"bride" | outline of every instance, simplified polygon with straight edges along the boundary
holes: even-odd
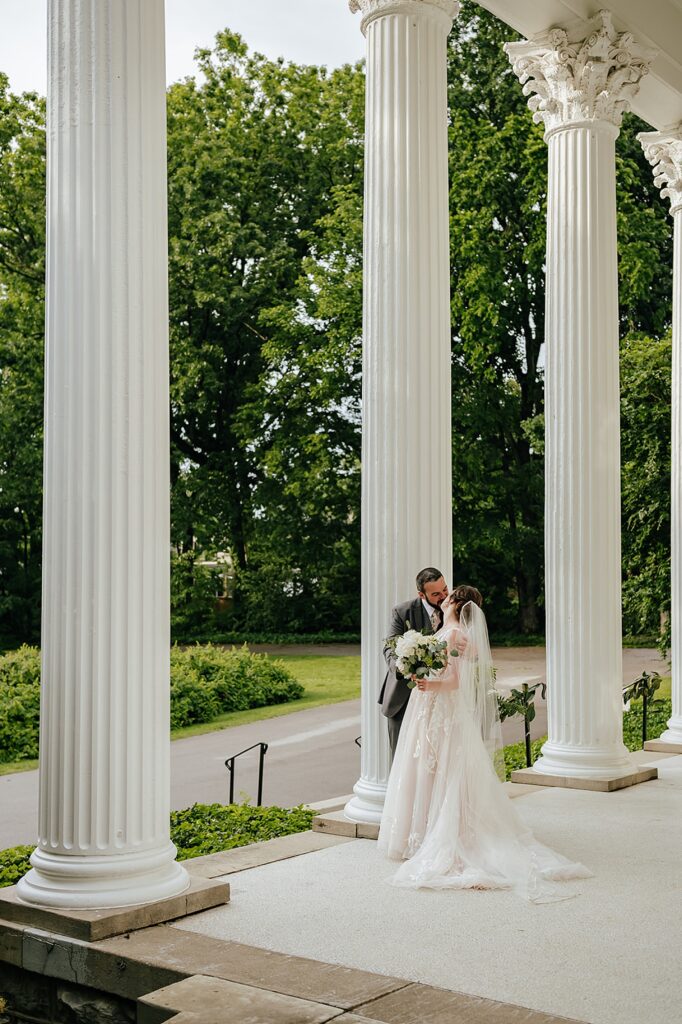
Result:
[[[389,780],[379,837],[379,849],[390,858],[404,861],[390,881],[396,886],[439,888],[511,888],[534,902],[556,899],[555,888],[546,881],[592,876],[590,871],[537,842],[519,817],[500,782],[505,776],[494,674],[481,595],[474,587],[457,586],[443,604],[444,620],[437,638],[446,640],[453,653],[444,669],[431,679],[419,681],[410,696]],[[464,654],[458,657],[454,649],[458,631],[467,639]]]

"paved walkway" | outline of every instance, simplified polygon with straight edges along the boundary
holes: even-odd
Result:
[[[375,842],[358,839],[227,875],[233,892],[230,904],[175,923],[170,929],[229,943],[242,943],[294,957],[303,957],[412,982],[412,1005],[401,1008],[399,993],[378,1002],[393,1008],[393,1015],[376,1014],[376,1020],[488,1023],[537,1020],[536,1013],[595,1024],[659,1024],[681,1020],[676,984],[681,936],[679,851],[682,846],[682,757],[642,755],[642,763],[656,763],[660,779],[610,794],[529,786],[514,802],[523,819],[541,840],[593,869],[594,878],[561,884],[570,900],[534,906],[509,892],[442,892],[397,890],[385,884],[394,867],[380,856]],[[431,986],[424,998],[440,989],[459,994],[447,1008],[442,1001],[435,1013],[418,1013],[420,986]],[[374,1018],[370,1007],[355,1011]],[[529,1008],[524,1016],[518,1013],[518,1006]],[[469,996],[468,1007],[456,1001]]]

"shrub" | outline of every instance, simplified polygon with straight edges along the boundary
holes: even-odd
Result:
[[[171,838],[178,850],[178,858],[182,860],[238,847],[310,829],[315,812],[300,806],[288,809],[275,806],[252,806],[246,802],[241,804],[224,805],[216,804],[196,804],[186,810],[171,812]]]
[[[298,699],[303,695],[303,687],[285,668],[281,661],[274,661],[265,655],[252,654],[246,649],[223,650],[209,645],[182,650],[175,647],[171,652],[171,727],[176,728],[211,720],[222,713],[282,703]],[[0,763],[38,757],[38,748],[40,681],[40,653],[38,649],[25,646],[0,658]]]
[[[522,741],[517,743],[508,745],[503,748],[506,779],[509,780],[513,771],[527,767],[526,762],[525,742]],[[531,754],[533,762],[540,756],[540,750],[547,737],[545,736],[531,742]]]
[[[214,717],[219,713],[224,713],[286,702],[301,698],[304,688],[285,668],[281,661],[274,661],[264,654],[250,654],[247,648],[224,650],[207,645],[182,649],[174,648],[171,654],[172,676],[175,672],[180,677],[197,679],[210,689],[215,699],[218,710],[207,717]],[[190,723],[178,721],[173,725]]]
[[[209,643],[229,645],[257,644],[278,645],[297,645],[360,644],[361,636],[356,632],[337,632],[329,631],[310,633],[277,632],[272,630],[256,631],[235,631],[216,628],[208,630],[194,628],[188,635],[187,643]],[[537,643],[544,643],[544,638],[540,638]],[[523,637],[524,645],[527,637]],[[522,642],[516,637],[517,643]]]
[[[633,751],[642,749],[642,706],[641,701],[633,701],[630,710],[623,714],[623,739],[628,750]],[[659,737],[666,728],[667,722],[672,714],[672,703],[670,698],[660,698],[655,701],[654,706],[649,706],[647,718],[647,739]]]
[[[180,662],[172,658],[170,675],[171,683],[170,714],[170,724],[172,729],[197,723],[210,721],[220,713],[220,704],[216,693],[212,686],[189,664]]]
[[[5,849],[0,852],[0,888],[16,884],[30,868],[29,858],[34,848],[24,845]]]
[[[315,812],[300,806],[292,808],[268,807],[255,807],[244,803],[231,805],[214,804],[210,805],[196,804],[187,809],[172,812],[170,816],[171,838],[177,848],[179,861],[303,831],[310,829]],[[30,868],[29,859],[34,847],[19,846],[0,851],[0,887],[16,884]]]
[[[40,651],[36,648],[23,646],[17,650],[0,657],[0,762],[38,757],[38,729],[40,694]]]

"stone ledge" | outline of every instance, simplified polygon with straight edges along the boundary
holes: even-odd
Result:
[[[171,969],[177,973],[173,981],[197,974],[209,976],[336,1007],[340,1010],[350,1011],[361,1002],[369,1002],[403,987],[409,983],[404,980],[361,970],[202,935],[174,926],[162,925],[155,928],[107,940],[89,948],[90,952],[106,953],[116,962],[144,964],[148,967]],[[170,984],[166,981],[154,987]]]
[[[342,810],[354,795],[352,793],[345,796],[338,797],[303,805],[308,809],[316,811],[322,814],[324,813]]]
[[[140,905],[99,910],[60,910],[35,906],[19,901],[15,885],[0,892],[0,919],[29,926],[33,928],[90,942],[148,927],[179,918],[229,902],[230,888],[228,883],[192,877],[189,889],[175,897]]]
[[[315,832],[342,837],[377,840],[379,832],[379,824],[357,823],[346,818],[343,812],[339,811],[320,815],[313,819],[312,827]]]
[[[677,755],[673,752],[657,751],[647,751],[646,748],[631,752],[631,758],[637,765],[642,767],[653,766],[659,761],[668,759]]]
[[[588,1024],[581,1021],[469,994],[449,991],[417,983],[413,983],[398,992],[392,993],[369,1004],[358,1006],[355,1011],[361,1018],[384,1024],[412,1024],[427,1021],[431,1024]]]
[[[648,740],[644,745],[644,750],[648,751],[666,753],[672,756],[678,754],[682,754],[682,743],[672,743],[658,739],[653,740]]]
[[[217,1024],[221,1022],[232,1024],[315,1024],[324,1024],[344,1013],[338,1008],[271,992],[245,985],[201,975],[195,976],[143,996],[138,1001],[137,1024],[161,1024],[170,1019],[196,1024]]]
[[[604,779],[597,779],[543,774],[531,768],[519,769],[511,773],[511,782],[539,786],[576,789],[601,792],[612,792],[658,778],[658,770],[654,767],[642,767],[631,773]]]
[[[349,840],[337,835],[323,835],[317,832],[310,830],[289,835],[183,861],[183,865],[192,877],[214,878],[310,853],[336,845]]]

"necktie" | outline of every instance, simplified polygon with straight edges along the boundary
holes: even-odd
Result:
[[[434,610],[431,614],[431,621],[433,632],[436,633],[440,627],[441,624],[440,619],[440,612],[438,609],[434,609]]]

